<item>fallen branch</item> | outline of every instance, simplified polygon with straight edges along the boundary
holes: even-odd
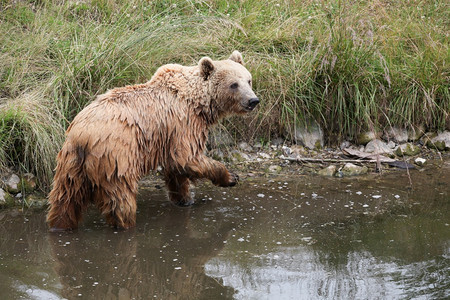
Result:
[[[414,165],[409,164],[406,162],[398,161],[394,160],[390,161],[371,159],[318,159],[301,157],[295,158],[280,156],[280,159],[291,161],[300,162],[324,163],[326,162],[331,163],[375,163],[380,170],[380,164],[386,164],[392,167],[403,169],[415,169]]]
[[[346,148],[342,150],[344,154],[351,156],[355,156],[361,159],[365,159],[374,160],[386,163],[389,162],[394,162],[397,160],[381,155],[379,152],[378,154],[368,153],[356,150],[354,149]]]
[[[338,163],[377,163],[377,160],[369,159],[371,160],[363,159],[365,160],[359,159],[332,159],[322,158],[316,159],[318,158],[312,158],[300,157],[294,158],[282,156],[280,156],[281,159],[290,161],[303,162],[308,162],[319,163],[323,162]],[[381,161],[383,163],[387,163],[389,162],[385,162]]]

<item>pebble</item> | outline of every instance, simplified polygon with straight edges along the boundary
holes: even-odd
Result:
[[[425,165],[425,164],[427,160],[423,158],[419,157],[417,158],[416,158],[414,162],[415,162],[416,165],[421,166]]]

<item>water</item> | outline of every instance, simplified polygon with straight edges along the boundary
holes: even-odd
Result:
[[[95,210],[91,209],[76,232],[59,234],[47,233],[44,211],[5,210],[0,212],[0,299],[283,299],[441,299],[450,297],[450,164],[446,163],[442,168],[431,168],[422,172],[411,170],[412,189],[406,171],[348,179],[331,179],[309,176],[248,179],[235,188],[225,189],[203,184],[196,189],[197,204],[191,208],[175,208],[166,199],[164,190],[155,188],[155,182],[144,184],[139,194],[137,228],[127,231],[116,231],[108,227]]]

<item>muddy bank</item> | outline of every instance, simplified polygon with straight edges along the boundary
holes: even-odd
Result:
[[[277,138],[266,144],[257,142],[250,145],[246,142],[235,143],[232,138],[227,132],[217,131],[211,134],[208,143],[208,155],[217,160],[226,163],[230,169],[237,170],[245,177],[249,176],[285,174],[318,174],[322,176],[348,177],[363,175],[369,173],[381,173],[396,169],[421,169],[426,165],[434,166],[438,168],[446,161],[450,159],[450,131],[445,131],[440,133],[424,132],[423,128],[414,130],[392,127],[381,136],[374,132],[365,132],[360,134],[353,143],[344,140],[338,148],[324,148],[324,141],[323,132],[318,124],[307,128],[297,128],[298,136],[294,138],[295,144],[281,138]],[[39,186],[39,180],[32,173],[18,174],[10,169],[0,175],[0,208],[14,207],[33,208],[40,208],[46,205],[45,193],[49,190]]]
[[[318,175],[328,177],[356,177],[368,174],[378,174],[383,175],[400,170],[407,172],[413,169],[423,170],[432,168],[439,169],[450,160],[450,151],[443,151],[423,146],[419,150],[410,155],[403,152],[395,154],[393,149],[400,149],[403,144],[391,149],[388,153],[378,152],[367,152],[363,146],[345,144],[343,148],[310,149],[302,146],[287,144],[281,140],[274,143],[265,145],[258,143],[251,145],[244,142],[239,143],[237,147],[231,147],[224,145],[216,144],[217,148],[213,148],[208,151],[209,156],[226,164],[229,169],[235,172],[243,179],[262,176],[268,178],[275,176]],[[21,175],[11,171],[0,175],[0,209],[7,208],[41,209],[47,206],[47,191],[40,188],[38,180],[33,174],[28,173]],[[158,171],[141,180],[144,182],[157,179]],[[366,147],[372,147],[369,143]],[[374,144],[380,146],[379,142]]]

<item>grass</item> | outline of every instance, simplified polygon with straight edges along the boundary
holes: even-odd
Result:
[[[361,131],[372,127],[380,131],[391,125],[414,127],[422,125],[429,130],[442,130],[450,127],[449,56],[449,8],[445,1],[408,1],[407,5],[399,1],[276,1],[270,0],[216,1],[118,1],[112,0],[66,1],[47,0],[33,1],[0,1],[0,168],[14,167],[37,174],[43,187],[50,184],[56,155],[64,138],[64,129],[78,112],[90,101],[110,88],[147,81],[158,66],[167,63],[195,64],[204,54],[217,59],[226,58],[235,49],[240,50],[254,78],[256,92],[262,100],[258,112],[247,117],[224,121],[223,125],[238,139],[269,140],[275,136],[292,139],[296,126],[313,118],[322,125],[330,145],[344,138],[352,138]]]

